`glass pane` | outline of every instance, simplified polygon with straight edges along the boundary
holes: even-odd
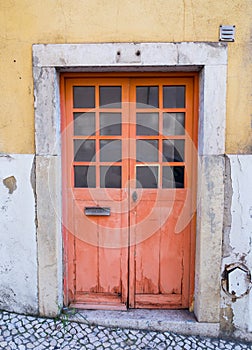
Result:
[[[136,143],[136,155],[137,161],[144,162],[157,162],[158,160],[158,140],[137,140]]]
[[[159,99],[158,86],[137,86],[136,89],[136,98],[137,108],[158,108],[159,106]]]
[[[116,162],[121,161],[122,156],[120,155],[122,154],[121,149],[121,140],[100,140],[100,161],[109,162]]]
[[[185,133],[185,113],[164,113],[163,116],[163,135],[184,135]]]
[[[163,140],[163,161],[166,162],[183,162],[184,160],[184,140]]]
[[[121,166],[110,166],[112,167],[106,166],[101,166],[100,169],[100,187],[103,188],[121,188]]]
[[[176,166],[168,167],[170,166],[165,166],[163,167],[162,186],[164,188],[184,188],[184,167]]]
[[[74,113],[74,135],[79,135],[77,136],[86,135],[84,136],[94,135],[95,131],[95,113]]]
[[[77,161],[84,161],[88,162],[91,161],[95,161],[95,152],[96,154],[95,140],[74,140],[74,160]]]
[[[88,188],[86,187],[92,188],[96,187],[96,177],[95,166],[74,166],[74,187],[83,187]]]
[[[185,86],[164,86],[163,89],[163,107],[166,108],[184,108],[185,106]]]
[[[99,102],[100,108],[121,108],[121,86],[100,86],[99,90],[100,94],[100,97]]]
[[[100,113],[100,135],[121,135],[121,113]]]
[[[137,113],[136,118],[137,123],[136,128],[136,134],[139,135],[158,135],[159,129],[159,114],[157,113]]]
[[[74,108],[94,108],[95,106],[95,87],[91,86],[74,86],[73,89],[73,104]]]
[[[136,186],[138,188],[157,188],[158,186],[158,166],[137,166],[136,169],[136,181],[137,179]]]

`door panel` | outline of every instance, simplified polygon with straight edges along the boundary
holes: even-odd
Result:
[[[130,113],[131,123],[131,140],[135,140],[135,144],[131,148],[130,161],[131,192],[137,199],[130,198],[130,237],[132,247],[130,257],[130,307],[171,308],[188,307],[189,299],[190,243],[191,226],[189,220],[181,232],[175,233],[176,224],[182,211],[190,210],[190,206],[185,208],[188,187],[190,187],[192,162],[191,154],[187,149],[192,141],[192,79],[157,79],[132,79],[130,87],[130,100],[137,102],[132,104]],[[152,98],[152,106],[146,105],[141,102],[149,100],[146,95]],[[155,118],[158,114],[158,124]]]
[[[94,78],[88,77],[77,78],[66,75],[64,79],[64,104],[65,117],[62,128],[63,177],[64,195],[63,211],[65,232],[64,238],[66,267],[65,280],[65,303],[79,307],[109,309],[144,308],[189,308],[189,298],[193,283],[192,278],[193,274],[191,265],[194,239],[191,220],[193,189],[195,162],[192,156],[194,100],[194,77],[181,77],[162,75],[158,77],[109,77],[105,75]],[[185,219],[181,224],[181,217]]]
[[[66,179],[67,195],[65,199],[66,232],[67,262],[68,266],[66,286],[67,303],[73,305],[80,305],[90,308],[101,308],[126,309],[128,291],[128,205],[125,201],[126,194],[123,185],[128,177],[126,137],[128,135],[127,126],[123,118],[127,118],[122,101],[127,99],[127,90],[121,88],[125,82],[114,79],[101,80],[85,79],[69,79],[66,83],[66,123],[64,131],[63,143],[64,169],[63,175]],[[110,212],[108,216],[97,215],[96,211],[104,208],[109,208]]]

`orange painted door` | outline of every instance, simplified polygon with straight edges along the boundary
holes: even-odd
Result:
[[[185,308],[189,306],[190,286],[191,252],[193,248],[192,234],[191,227],[193,202],[192,193],[193,151],[195,151],[193,140],[193,81],[189,78],[151,78],[141,79],[131,79],[130,92],[130,100],[137,102],[131,104],[130,117],[130,137],[131,141],[130,158],[130,275],[129,306],[135,308]]]
[[[195,76],[179,77],[162,74],[158,77],[136,75],[109,75],[104,73],[96,76],[88,75],[81,77],[66,74],[62,76],[62,140],[63,212],[65,262],[65,304],[87,308],[123,309],[130,308],[188,308],[193,290],[193,267],[194,245],[193,214],[193,175],[195,179],[194,141],[195,127],[193,122],[195,109]]]

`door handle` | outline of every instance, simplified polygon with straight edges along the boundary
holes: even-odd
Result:
[[[137,193],[135,190],[132,194],[132,198],[133,202],[136,202],[138,198]]]

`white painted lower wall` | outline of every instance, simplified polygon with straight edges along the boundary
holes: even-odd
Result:
[[[224,271],[225,266],[234,263],[242,263],[247,266],[251,273],[252,270],[252,180],[252,155],[227,155],[226,160],[226,220],[224,220],[223,260],[222,263],[222,268]],[[223,332],[252,341],[252,290],[248,294],[234,301],[222,291],[221,307],[223,312],[221,321]]]
[[[38,309],[37,258],[35,216],[35,200],[32,183],[33,179],[33,167],[34,155],[14,154],[9,155],[0,155],[0,309],[21,313],[36,314]]]

